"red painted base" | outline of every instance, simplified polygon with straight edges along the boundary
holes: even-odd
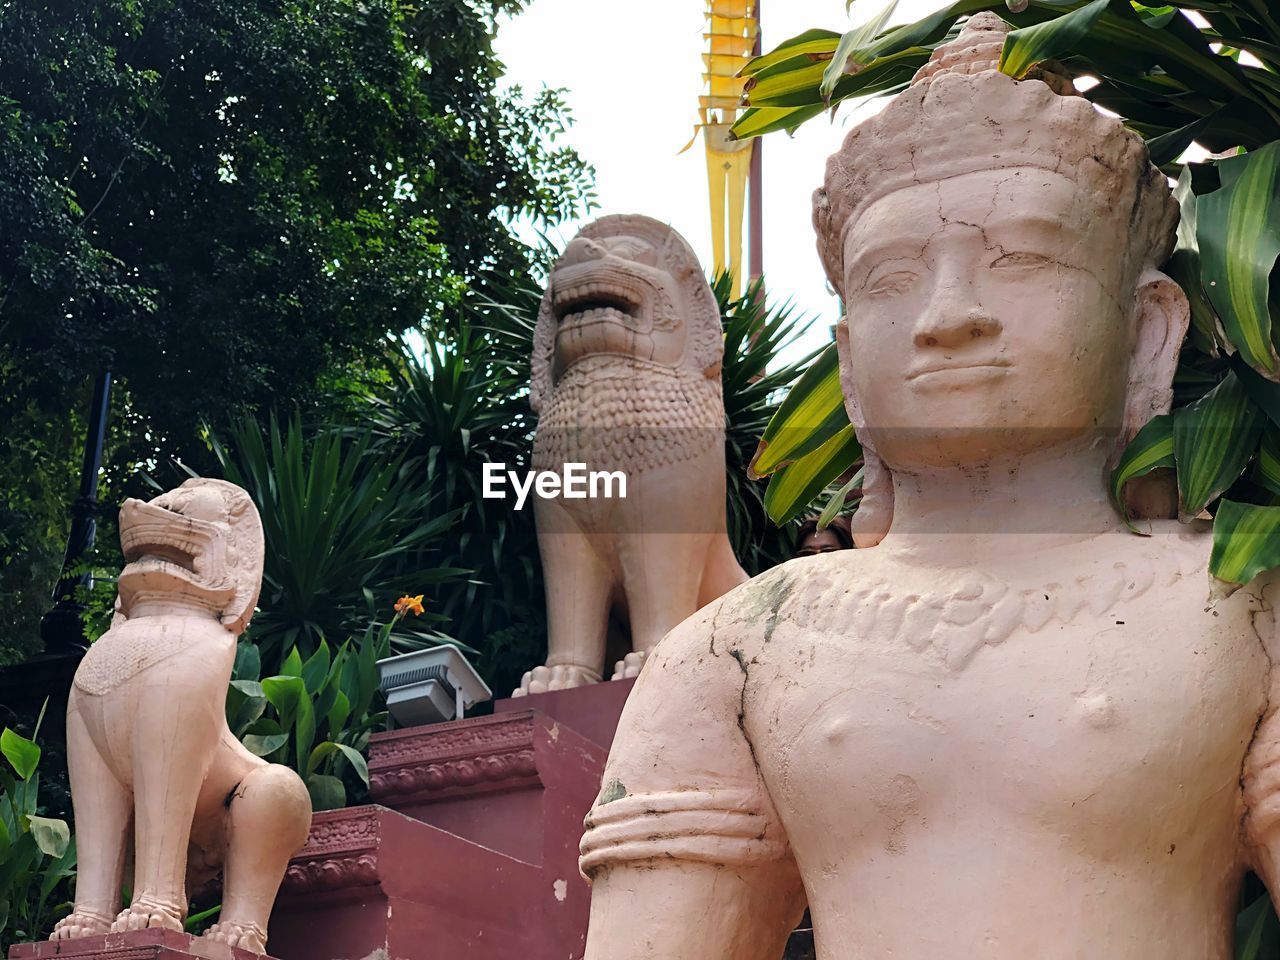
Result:
[[[589,909],[589,888],[577,872],[577,858],[583,818],[597,794],[606,754],[631,680],[497,703],[494,715],[378,734],[370,740],[371,792],[376,805],[316,814],[308,844],[291,863],[269,927],[269,949],[282,960],[333,960],[370,957],[421,960],[458,957],[473,960],[571,960],[582,955]]]
[[[191,957],[207,960],[265,960],[261,955],[167,929],[149,929],[68,940],[51,941],[11,946],[8,953],[9,960],[49,960],[53,958],[76,958],[80,960],[186,960]]]

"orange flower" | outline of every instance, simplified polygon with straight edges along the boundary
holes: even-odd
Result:
[[[394,609],[397,614],[404,615],[411,612],[414,616],[421,615],[424,611],[423,602],[423,595],[412,597],[406,595],[397,600],[394,605]]]

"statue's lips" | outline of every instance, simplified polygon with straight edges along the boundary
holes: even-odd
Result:
[[[993,375],[1012,366],[1009,361],[999,358],[994,358],[989,360],[962,362],[949,361],[938,363],[923,364],[913,368],[905,375],[908,382],[938,377],[949,374]]]

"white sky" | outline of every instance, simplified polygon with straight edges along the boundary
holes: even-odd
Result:
[[[698,96],[702,92],[704,0],[534,0],[523,14],[502,22],[496,41],[497,53],[508,69],[506,82],[534,91],[542,85],[564,88],[576,120],[567,140],[596,168],[599,208],[594,215],[641,213],[670,223],[689,240],[709,270],[712,258],[705,154],[700,140],[684,154],[678,153],[693,134]],[[771,301],[791,298],[813,321],[803,343],[808,349],[826,342],[838,308],[819,265],[810,219],[810,196],[821,180],[826,157],[836,149],[850,124],[868,113],[843,106],[833,124],[824,116],[808,121],[792,139],[780,132],[764,136],[763,210],[764,270]],[[858,0],[847,15],[844,0],[761,0],[764,51],[813,26],[844,31],[881,10],[884,0]],[[892,22],[911,22],[944,6],[944,0],[900,0]],[[572,237],[577,225],[565,224],[562,241]]]

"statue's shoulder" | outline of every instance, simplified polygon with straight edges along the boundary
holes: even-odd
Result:
[[[802,625],[808,623],[879,568],[877,550],[841,550],[786,561],[749,579],[702,609],[673,632],[672,637],[680,636],[679,643],[710,649],[754,649],[756,644],[771,642],[780,624]]]

